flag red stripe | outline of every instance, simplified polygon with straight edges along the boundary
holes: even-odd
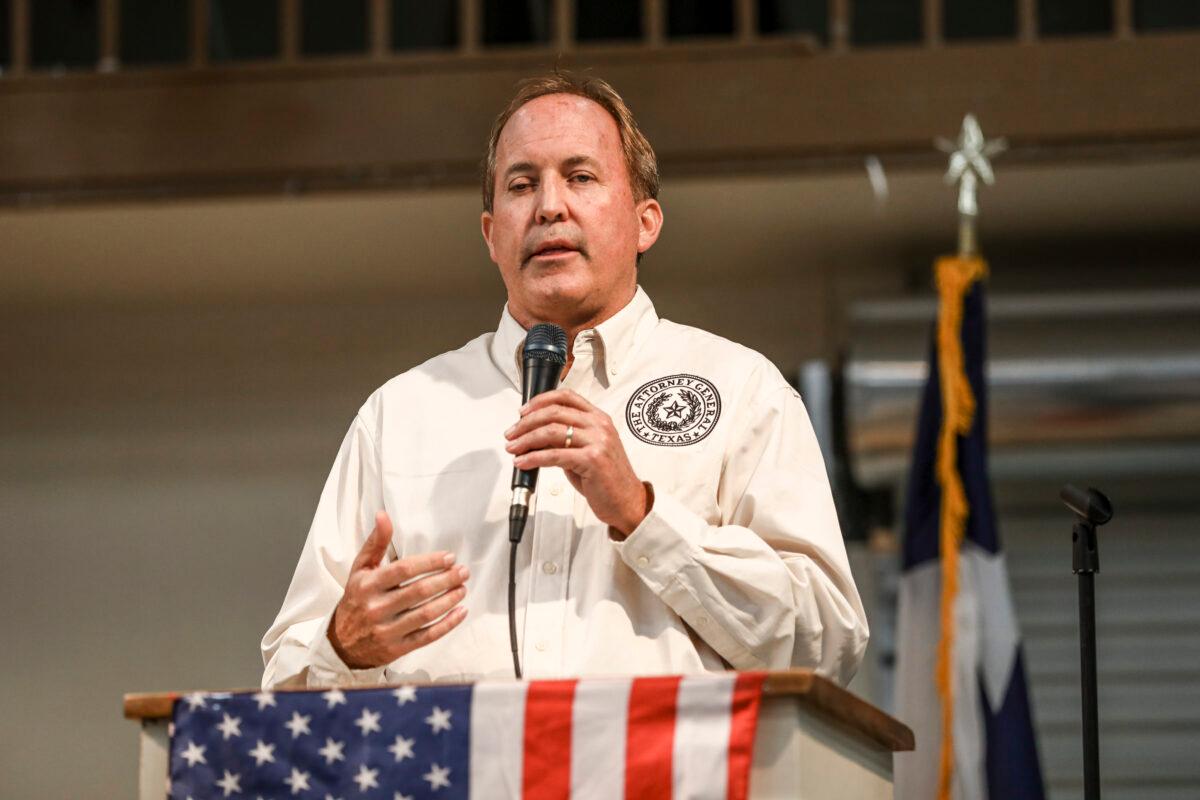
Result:
[[[750,771],[757,720],[765,674],[760,672],[738,673],[734,688],[731,711],[728,768],[728,781],[727,800],[746,800],[749,793]]]
[[[678,689],[681,678],[676,676],[635,679],[632,684],[629,701],[626,742],[625,798],[632,800],[670,800],[672,795],[673,771],[672,766]]]
[[[555,681],[534,681],[529,684],[526,697],[524,733],[523,800],[568,800],[570,793],[572,710],[576,681],[571,680]]]

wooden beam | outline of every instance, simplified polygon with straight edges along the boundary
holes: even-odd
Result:
[[[25,74],[29,69],[31,61],[31,50],[30,45],[31,35],[30,0],[10,0],[10,48],[11,60],[10,71],[15,77]]]
[[[482,47],[483,33],[483,24],[481,4],[482,0],[458,0],[459,42],[459,53],[469,55],[478,53]]]
[[[646,44],[652,47],[657,47],[663,45],[666,39],[666,21],[664,0],[642,0],[641,6],[643,37]]]
[[[1038,26],[1036,0],[1017,0],[1018,32],[1018,41],[1026,44],[1033,43],[1038,37]]]
[[[553,0],[552,11],[552,29],[551,40],[557,52],[568,52],[575,48],[575,25],[574,0]]]
[[[1129,39],[1135,36],[1132,0],[1113,0],[1114,35],[1119,39]]]
[[[1200,49],[1200,32],[1161,34],[1118,42],[1110,37],[964,46],[853,49],[844,54],[814,53],[790,40],[713,44],[678,43],[666,48],[589,48],[576,50],[570,65],[602,75],[621,88],[664,164],[675,174],[709,175],[762,170],[830,169],[870,154],[925,158],[931,141],[960,122],[946,110],[969,107],[1018,149],[1104,158],[1113,146],[1195,154],[1200,143],[1200,74],[1194,68]],[[219,66],[203,77],[190,70],[125,71],[115,74],[33,75],[0,81],[0,117],[15,124],[0,125],[0,202],[26,194],[79,199],[153,192],[187,195],[276,191],[291,179],[308,188],[397,187],[417,182],[466,185],[476,181],[479,143],[518,79],[554,66],[554,54],[501,51],[464,58],[459,53],[396,55],[385,63]],[[978,93],[979,74],[991,75],[993,91]],[[87,119],[88,125],[62,126],[67,118]],[[745,125],[754,118],[771,119],[771,125]]]
[[[278,0],[280,55],[282,62],[291,64],[298,61],[301,54],[302,32],[302,15],[301,0]]]
[[[736,0],[735,7],[735,31],[737,40],[747,44],[752,42],[758,37],[758,0]]]
[[[118,0],[101,0],[99,7],[99,58],[97,67],[100,72],[111,72],[118,69],[120,64],[120,10]]]
[[[194,68],[201,68],[207,66],[209,62],[209,44],[211,17],[209,0],[190,0],[189,60],[189,64]]]
[[[849,48],[850,33],[852,21],[852,11],[850,0],[828,0],[829,6],[828,18],[829,28],[829,44],[832,51],[839,53],[845,53]]]
[[[369,46],[371,59],[380,60],[386,59],[390,55],[391,47],[391,0],[370,0],[369,9]]]
[[[926,47],[935,48],[944,45],[943,24],[943,0],[922,0],[923,42]]]

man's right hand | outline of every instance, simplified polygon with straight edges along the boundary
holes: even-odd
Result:
[[[387,514],[381,511],[377,514],[375,527],[355,559],[343,595],[336,608],[327,633],[330,642],[343,662],[353,670],[385,666],[405,654],[439,639],[459,624],[466,617],[466,608],[457,605],[467,594],[464,584],[470,573],[465,565],[454,566],[454,554],[443,552],[416,555],[381,564],[394,531]]]

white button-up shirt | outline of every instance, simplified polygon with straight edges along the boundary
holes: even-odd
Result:
[[[866,645],[868,626],[849,567],[820,451],[800,397],[764,356],[712,334],[661,319],[640,287],[632,301],[612,318],[575,336],[572,366],[563,382],[612,417],[635,472],[654,487],[653,509],[625,541],[615,541],[559,468],[542,468],[518,559],[517,622],[522,668],[527,678],[811,667],[844,683],[854,674]],[[520,353],[526,332],[505,309],[497,330],[395,377],[373,394],[359,411],[337,455],[280,614],[263,639],[264,687],[391,683],[409,680],[465,680],[512,676],[507,617],[508,513],[512,462],[502,433],[517,420],[521,384]],[[378,669],[351,670],[340,661],[325,634],[353,562],[382,508],[394,522],[393,550],[399,557],[439,550],[451,551],[472,570],[465,601],[468,617],[444,638]]]

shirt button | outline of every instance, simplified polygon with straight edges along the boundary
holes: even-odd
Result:
[[[538,651],[543,652],[547,649],[547,644],[543,641],[541,641],[536,643],[535,647]]]
[[[640,556],[637,560],[638,565],[644,567],[648,566],[649,562],[648,558],[644,556]]]
[[[560,495],[562,490],[562,485],[557,483],[553,484],[550,490],[551,495],[556,496]]]
[[[543,563],[543,572],[548,575],[553,575],[558,571],[558,567],[556,563],[548,561]]]
[[[705,616],[701,616],[697,618],[697,626],[702,627],[708,625],[709,619]]]

